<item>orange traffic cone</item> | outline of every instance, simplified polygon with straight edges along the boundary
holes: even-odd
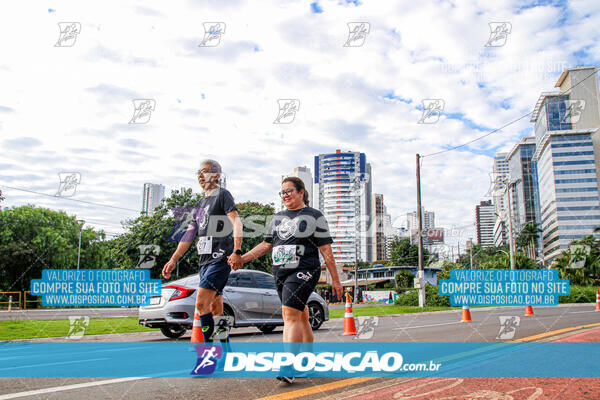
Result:
[[[523,316],[535,316],[533,311],[532,306],[529,306],[529,305],[525,307],[525,315]]]
[[[200,319],[198,309],[195,309],[195,311],[192,330],[191,343],[203,343],[204,341]]]
[[[471,317],[470,311],[468,306],[464,305],[462,308],[462,317],[461,322],[472,322]]]
[[[344,326],[344,330],[342,335],[356,335],[357,333],[354,319],[353,314],[351,302],[348,293],[346,293],[346,303],[345,307]]]
[[[596,308],[595,310],[596,312],[600,312],[600,290],[597,290],[596,299]]]

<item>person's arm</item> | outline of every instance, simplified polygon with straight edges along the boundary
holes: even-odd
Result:
[[[241,263],[246,263],[264,255],[271,251],[274,246],[270,243],[263,241],[256,246],[251,250],[244,254],[241,258]]]
[[[185,253],[189,248],[193,241],[189,241],[183,242],[180,241],[176,250],[173,254],[168,262],[164,266],[162,271],[162,275],[165,279],[169,279],[172,271],[175,267],[177,262]]]
[[[338,274],[335,261],[330,244],[326,244],[318,247],[325,260],[327,268],[332,278],[332,294],[337,295],[340,299],[343,295],[343,290]]]
[[[226,214],[231,222],[233,227],[233,236],[234,244],[233,253],[229,256],[228,261],[234,271],[242,267],[241,256],[235,253],[236,250],[241,250],[242,243],[243,227],[241,220],[237,211],[235,209]]]

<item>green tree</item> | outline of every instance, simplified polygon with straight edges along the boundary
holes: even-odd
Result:
[[[559,270],[559,277],[562,279],[568,279],[572,285],[590,286],[596,284],[600,278],[600,244],[591,234],[582,239],[571,242],[569,248],[562,252],[560,256],[555,260],[553,266]]]
[[[135,219],[126,221],[124,225],[128,232],[113,240],[111,257],[120,266],[124,268],[134,268],[139,260],[139,245],[159,245],[160,253],[156,258],[155,267],[151,269],[151,277],[160,278],[162,267],[170,258],[178,244],[173,234],[178,227],[186,228],[183,222],[190,214],[204,195],[195,194],[189,189],[183,192],[172,191],[171,196],[164,198],[151,216],[141,215]],[[242,244],[242,251],[246,252],[262,241],[270,219],[266,217],[273,215],[273,206],[253,202],[237,204],[238,212],[244,224],[244,236]],[[196,238],[194,243],[178,262],[179,277],[197,273],[198,269],[198,257],[194,249]],[[268,255],[263,258],[254,260],[243,267],[271,272],[271,259]]]
[[[139,261],[140,245],[157,245],[160,249],[159,255],[155,259],[155,266],[150,270],[151,278],[160,278],[162,267],[170,258],[179,243],[173,240],[172,236],[176,228],[181,226],[185,229],[183,221],[191,212],[193,208],[203,196],[199,194],[193,194],[190,188],[182,192],[177,190],[171,192],[171,196],[163,198],[160,205],[156,207],[152,215],[140,214],[137,218],[128,220],[122,223],[127,232],[114,239],[111,243],[111,261],[121,268],[135,268]],[[194,258],[194,252],[191,247],[178,262],[179,276],[185,276],[197,272],[197,258]]]
[[[29,291],[31,279],[40,279],[42,269],[68,269],[76,267],[79,236],[80,229],[75,216],[69,216],[63,211],[56,211],[31,205],[5,209],[0,212],[0,290],[7,291],[12,290]],[[80,268],[102,268],[108,258],[108,249],[103,243],[105,236],[103,231],[98,232],[86,227],[82,232]]]
[[[497,247],[493,246],[482,247],[481,245],[475,244],[472,248],[461,254],[457,262],[459,268],[470,268],[471,251],[473,254],[473,269],[505,269],[510,268],[510,259],[508,246]],[[532,269],[539,268],[535,261],[529,258],[523,252],[515,252],[515,268],[520,269]]]
[[[418,266],[418,245],[414,244],[411,244],[409,239],[403,238],[395,238],[391,244],[391,260],[394,265],[405,265]],[[423,258],[425,263],[429,258],[429,253],[426,248],[423,248]]]
[[[242,243],[242,251],[245,253],[249,251],[264,240],[264,236],[274,213],[274,209],[272,204],[263,204],[256,202],[246,202],[237,205],[239,213],[244,225],[244,237]],[[260,270],[265,272],[272,273],[272,259],[270,254],[266,254],[265,256],[255,259],[243,266],[248,269]]]

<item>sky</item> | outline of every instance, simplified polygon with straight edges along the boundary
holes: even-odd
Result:
[[[553,90],[562,69],[580,65],[600,65],[600,2],[452,1],[387,2],[379,1],[207,1],[163,2],[156,1],[84,2],[8,2],[0,15],[0,187],[5,198],[3,208],[31,204],[67,212],[112,235],[123,232],[120,221],[137,217],[142,205],[142,189],[144,182],[162,183],[169,192],[186,186],[201,191],[194,174],[203,158],[219,160],[227,177],[227,187],[237,201],[275,202],[281,177],[300,165],[314,169],[314,156],[338,149],[363,152],[372,166],[373,193],[381,193],[395,226],[404,226],[406,213],[416,208],[415,154],[424,155],[421,171],[423,207],[436,213],[436,226],[456,229],[446,239],[453,246],[475,236],[474,208],[488,193],[494,153],[510,150],[522,137],[533,136],[533,125],[526,117],[493,134],[459,149],[426,156],[471,141],[532,111],[540,92]],[[53,196],[59,191],[61,172],[77,172],[81,179],[72,197]],[[292,99],[299,109],[282,123],[277,123],[280,100]],[[419,123],[423,116],[423,100],[442,99],[443,110]],[[490,23],[505,23],[510,30],[504,39],[491,35]],[[135,116],[135,100],[152,100],[150,114]],[[214,39],[205,41],[205,26],[222,30]],[[349,34],[359,22],[366,31],[363,39]],[[74,38],[68,38],[65,26],[77,28]],[[72,200],[100,203],[102,207]]]

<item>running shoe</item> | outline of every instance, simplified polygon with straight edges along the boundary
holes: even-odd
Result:
[[[295,381],[295,378],[293,377],[277,377],[276,379],[280,381],[284,382],[290,385]]]

